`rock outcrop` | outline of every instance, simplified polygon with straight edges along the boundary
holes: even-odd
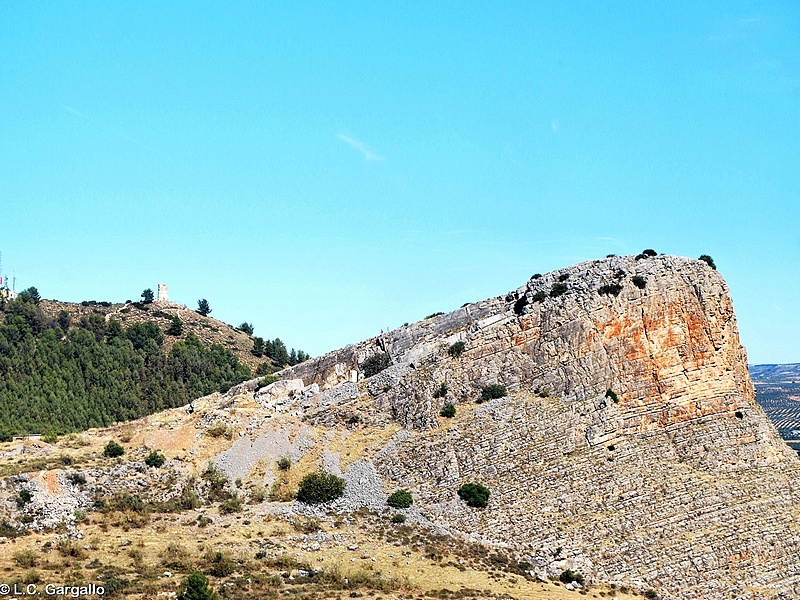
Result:
[[[254,499],[253,513],[293,512],[321,518],[359,510],[385,511],[387,496],[399,487],[411,491],[414,501],[405,521],[502,548],[537,579],[557,578],[566,569],[581,573],[588,583],[608,582],[642,591],[653,589],[665,600],[800,598],[800,459],[779,437],[755,399],[728,289],[722,277],[704,262],[671,256],[609,258],[584,263],[531,279],[516,291],[397,329],[284,370],[276,383],[254,380],[196,401],[189,410],[175,410],[143,419],[131,441],[141,446],[122,464],[85,469],[87,487],[64,492],[66,475],[9,479],[4,510],[34,519],[33,523],[57,521],[60,513],[88,508],[89,498],[122,490],[160,502],[176,497],[212,461],[237,496],[271,488],[285,502],[304,474],[320,468],[345,477],[344,496],[322,507]],[[486,508],[471,508],[457,496],[461,484],[481,483],[491,491]],[[141,460],[152,447],[165,450],[168,460],[163,469],[149,471]],[[18,511],[10,493],[33,490],[35,502]],[[201,478],[196,493],[207,498],[210,483]],[[279,459],[292,468],[280,471]]]
[[[534,278],[514,292],[422,321],[325,355],[280,373],[326,391],[358,378],[364,425],[384,426],[389,416],[405,428],[369,457],[389,489],[404,487],[414,491],[422,515],[444,529],[512,548],[538,569],[579,568],[591,578],[658,590],[667,598],[800,597],[798,456],[782,442],[755,401],[728,289],[720,274],[701,261],[668,256],[640,258],[618,257],[588,262]],[[455,492],[466,481],[479,481],[491,489],[490,505],[484,510],[468,508]],[[483,387],[502,383],[509,395],[477,404]],[[305,419],[328,424],[334,407],[323,405],[308,412]],[[386,354],[392,366],[366,379],[365,367]],[[439,416],[440,408],[452,402],[459,412],[452,421]]]

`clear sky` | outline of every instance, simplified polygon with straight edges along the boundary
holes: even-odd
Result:
[[[4,275],[16,274],[18,290],[34,284],[44,297],[72,301],[138,299],[143,289],[167,282],[171,299],[195,308],[198,298],[207,298],[216,317],[230,323],[253,322],[256,333],[316,355],[411,321],[519,287],[532,275],[611,253],[630,254],[646,249],[694,257],[709,253],[729,283],[750,363],[800,362],[800,3],[789,2],[637,2],[627,2],[87,2],[1,2],[0,7],[0,245]]]

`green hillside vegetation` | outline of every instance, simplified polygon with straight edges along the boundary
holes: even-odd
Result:
[[[31,287],[2,307],[0,331],[0,439],[9,439],[13,435],[35,432],[60,434],[137,418],[165,409],[185,405],[194,399],[215,391],[223,391],[252,376],[250,369],[239,361],[231,351],[217,344],[207,347],[192,333],[174,344],[168,353],[163,348],[164,334],[154,322],[135,323],[126,328],[117,320],[106,321],[101,314],[84,315],[79,322],[71,323],[69,318],[49,318],[40,310],[38,292]]]

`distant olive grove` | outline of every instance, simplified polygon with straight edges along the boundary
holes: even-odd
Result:
[[[0,435],[0,439],[10,439],[11,435],[31,433],[65,433],[137,418],[164,409],[184,405],[196,398],[212,392],[224,390],[252,376],[248,367],[240,362],[232,352],[220,345],[206,347],[191,331],[167,353],[162,346],[164,335],[154,322],[135,323],[126,328],[117,320],[106,322],[102,314],[83,316],[77,323],[64,311],[54,319],[46,318],[39,306],[39,294],[35,288],[28,288],[11,301],[0,303]]]

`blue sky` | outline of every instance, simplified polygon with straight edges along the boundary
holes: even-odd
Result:
[[[731,288],[743,342],[752,363],[800,362],[800,277],[800,6],[795,2],[675,2],[300,3],[104,2],[56,3],[0,2],[0,249],[4,274],[16,273],[18,289],[36,285],[44,297],[73,301],[137,299],[143,289],[168,282],[171,298],[195,308],[198,298],[207,298],[215,316],[230,323],[253,322],[257,336],[275,337],[315,355],[411,321],[516,288],[531,275],[611,253],[631,254],[646,248],[686,256],[712,255]]]

